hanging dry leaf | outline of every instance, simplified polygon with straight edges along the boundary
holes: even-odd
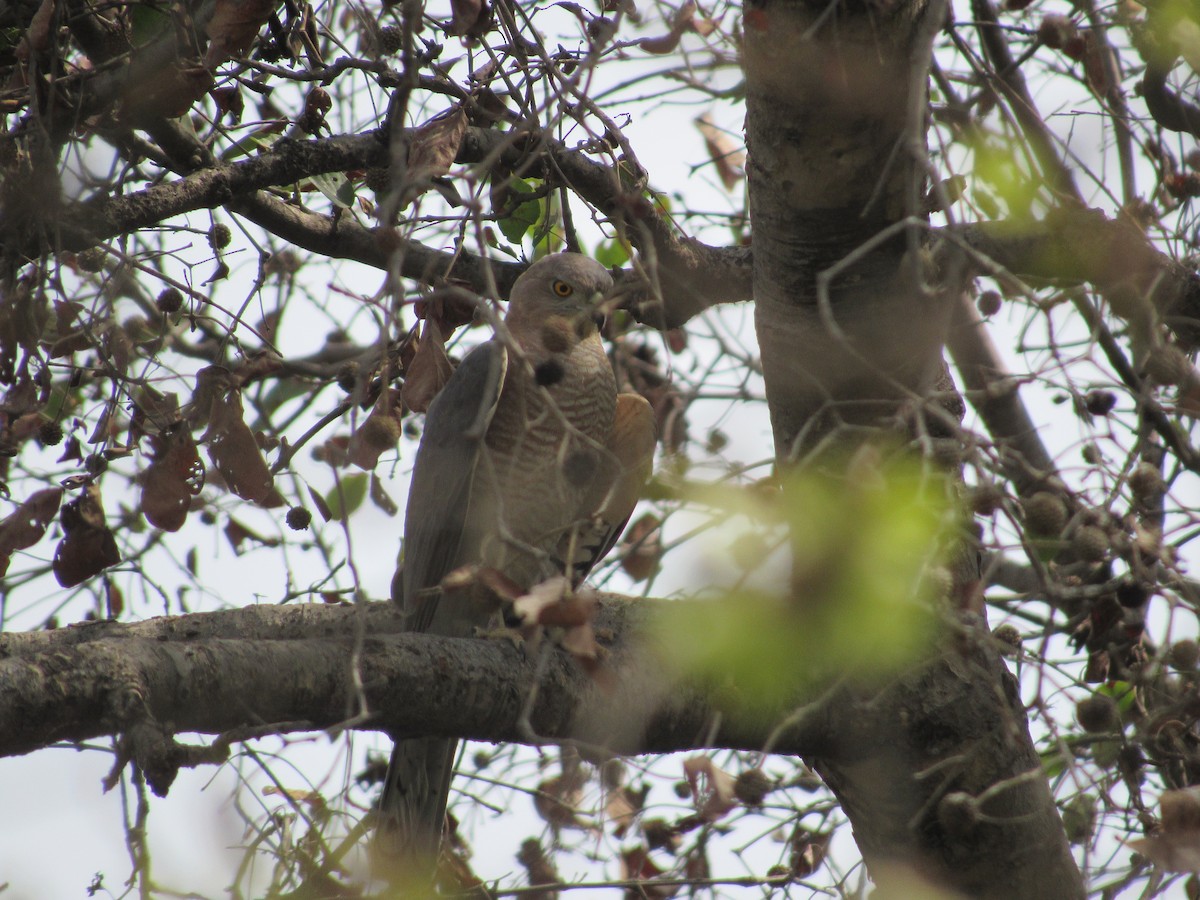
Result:
[[[467,130],[467,114],[460,105],[429,120],[414,132],[410,139],[406,179],[410,184],[427,182],[429,179],[447,174],[458,153]]]
[[[623,839],[632,825],[635,817],[643,809],[649,786],[644,784],[641,789],[636,790],[629,786],[622,786],[608,792],[604,810],[606,818],[613,823],[613,836],[619,839]]]
[[[584,586],[572,590],[569,579],[559,576],[540,583],[513,602],[513,612],[522,622],[522,631],[527,641],[536,642],[543,627],[561,629],[558,635],[559,643],[587,670],[592,671],[594,663],[600,658],[602,651],[596,640],[592,624],[600,601],[595,591]]]
[[[215,82],[209,70],[199,65],[174,63],[162,68],[152,80],[135,80],[126,85],[121,98],[120,117],[123,121],[135,123],[150,119],[175,118],[183,115],[212,88]]]
[[[696,16],[697,8],[694,0],[688,0],[678,9],[673,17],[669,32],[665,35],[653,38],[645,38],[638,41],[637,45],[646,52],[658,55],[670,53],[676,49],[683,34],[687,32],[697,33],[702,37],[712,33],[717,23],[707,18]]]
[[[1161,828],[1144,838],[1128,841],[1128,846],[1165,870],[1179,872],[1187,871],[1200,872],[1200,787],[1191,787],[1186,789],[1165,791],[1159,799]]]
[[[703,138],[709,155],[717,170],[718,175],[726,190],[732,191],[744,177],[745,153],[729,134],[716,126],[707,116],[703,115],[695,119],[695,123]]]
[[[797,824],[790,839],[791,851],[789,860],[791,873],[797,878],[805,878],[813,874],[823,861],[826,855],[831,837],[830,833],[813,832]]]
[[[396,448],[401,434],[401,421],[404,410],[400,391],[393,389],[382,393],[371,412],[355,432],[350,441],[348,452],[350,462],[367,472],[373,470],[382,454]]]
[[[414,314],[421,319],[434,319],[439,326],[444,337],[449,337],[457,327],[472,324],[480,302],[477,296],[464,288],[453,285],[449,285],[438,289],[428,296],[417,300],[414,304]]]
[[[325,522],[329,522],[333,517],[332,511],[323,496],[309,485],[308,491],[311,499]]]
[[[369,488],[368,495],[375,506],[391,518],[397,515],[399,510],[397,504],[384,487],[382,481],[376,474],[372,473]]]
[[[31,546],[41,539],[47,527],[59,510],[62,494],[62,488],[49,488],[35,492],[24,501],[11,513],[0,522],[0,576],[4,575],[14,552]]]
[[[621,850],[621,874],[622,880],[638,882],[638,886],[627,890],[624,896],[630,900],[664,900],[674,896],[678,891],[678,886],[668,885],[654,885],[653,880],[663,875],[664,870],[651,859],[645,847],[639,846]]]
[[[694,756],[685,760],[683,766],[686,779],[692,791],[693,801],[699,815],[706,821],[712,822],[720,818],[737,806],[735,791],[736,779],[716,766],[710,758],[702,756]]]
[[[599,601],[593,592],[585,587],[573,592],[569,579],[557,576],[537,584],[529,592],[513,601],[513,612],[525,625],[539,625],[549,627],[573,627],[587,623],[594,617]]]
[[[55,576],[62,587],[73,587],[121,560],[113,533],[106,525],[99,485],[91,483],[85,486],[80,496],[61,507],[60,522],[64,535],[56,549],[52,565]]]
[[[560,878],[552,862],[539,841],[535,838],[529,838],[522,842],[520,849],[516,856],[517,861],[526,869],[527,879],[531,886],[554,884],[559,883]],[[548,891],[529,895],[536,900],[550,900],[557,893]]]
[[[405,379],[401,389],[401,396],[406,407],[416,412],[425,412],[433,399],[449,379],[453,369],[446,352],[440,327],[434,319],[426,319],[414,357],[405,369]]]
[[[646,581],[658,570],[663,551],[661,540],[661,522],[658,517],[651,513],[646,513],[630,526],[628,527],[622,540],[621,568],[636,582]]]
[[[273,477],[250,429],[244,421],[244,413],[239,390],[229,389],[216,392],[211,405],[208,428],[201,440],[208,443],[209,456],[218,473],[230,490],[239,497],[268,507],[280,505],[283,501],[275,489]]]
[[[491,21],[491,10],[488,4],[482,0],[451,0],[452,18],[448,28],[448,33],[455,36],[478,37],[487,31]]]
[[[583,830],[593,830],[592,824],[578,816],[577,810],[583,799],[584,781],[579,775],[557,775],[538,784],[534,798],[534,805],[538,815],[555,829],[573,828]]]
[[[192,498],[199,494],[205,483],[205,471],[190,432],[182,422],[157,434],[148,435],[152,454],[150,464],[139,479],[142,486],[141,506],[143,514],[152,525],[166,531],[176,532],[185,522]]]
[[[204,66],[211,71],[229,59],[245,54],[262,26],[266,23],[274,10],[275,0],[217,0],[212,17],[205,30],[211,42],[204,59]]]
[[[226,537],[236,554],[240,555],[243,542],[248,540],[253,541],[267,547],[273,547],[278,546],[280,540],[262,536],[235,519],[230,517],[224,530]]]
[[[457,590],[476,585],[486,589],[499,608],[502,604],[514,602],[523,592],[521,586],[496,568],[473,566],[463,566],[449,573],[442,581],[440,585],[444,591]]]

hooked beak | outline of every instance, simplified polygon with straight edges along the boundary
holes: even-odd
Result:
[[[607,310],[607,305],[604,295],[600,292],[595,292],[589,299],[589,303],[592,309],[591,318],[599,331],[603,331],[608,319]]]

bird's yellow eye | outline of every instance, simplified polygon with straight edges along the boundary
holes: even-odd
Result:
[[[575,289],[569,284],[561,280],[555,280],[552,285],[552,289],[557,296],[565,298],[573,294]]]

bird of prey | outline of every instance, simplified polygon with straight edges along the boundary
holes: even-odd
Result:
[[[656,441],[654,419],[647,401],[635,394],[620,394],[599,334],[603,299],[614,287],[609,273],[595,261],[576,253],[560,253],[537,260],[515,281],[500,334],[470,352],[429,407],[412,477],[404,527],[403,561],[393,586],[393,599],[403,607],[410,630],[455,637],[470,637],[494,619],[496,603],[478,586],[442,586],[447,575],[468,565],[495,569],[524,591],[553,576],[566,576],[576,585],[617,540],[649,472]],[[377,841],[386,863],[430,870],[438,855],[457,742],[446,738],[404,737],[395,746],[382,798]]]

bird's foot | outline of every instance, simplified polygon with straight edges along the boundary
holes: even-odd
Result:
[[[511,642],[513,647],[524,654],[526,640],[522,630],[505,626],[498,626],[494,627],[475,627],[474,632],[474,637],[492,640],[506,640]]]

